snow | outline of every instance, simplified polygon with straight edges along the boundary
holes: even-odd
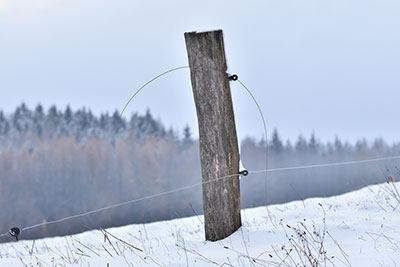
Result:
[[[58,237],[32,241],[20,241],[0,245],[0,266],[108,266],[172,266],[312,266],[308,259],[314,257],[319,266],[371,266],[395,266],[400,260],[400,213],[397,207],[399,203],[396,189],[400,183],[388,183],[366,187],[358,191],[328,198],[315,198],[283,204],[243,210],[242,215],[243,226],[228,238],[218,242],[204,242],[203,217],[199,216],[160,222],[107,229],[106,235],[99,230],[95,230],[67,237]]]

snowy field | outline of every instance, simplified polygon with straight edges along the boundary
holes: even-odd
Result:
[[[205,242],[203,238],[203,217],[199,216],[141,225],[133,225],[109,229],[105,231],[96,230],[72,236],[51,238],[33,241],[23,241],[0,245],[0,266],[397,266],[400,262],[400,212],[397,208],[400,202],[399,194],[396,189],[400,184],[387,183],[368,187],[358,191],[339,196],[327,198],[317,198],[285,204],[270,206],[268,210],[264,207],[242,210],[243,227],[231,236],[220,242]]]

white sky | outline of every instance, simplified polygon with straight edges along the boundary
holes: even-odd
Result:
[[[246,1],[215,1],[207,0],[199,2],[180,1],[86,0],[0,0],[0,108],[9,112],[23,101],[32,107],[41,101],[47,108],[51,103],[63,107],[68,104],[74,107],[88,106],[95,112],[120,110],[135,89],[153,76],[169,68],[188,64],[183,35],[185,31],[223,29],[229,67],[251,88],[260,101],[268,121],[269,129],[277,126],[284,138],[295,139],[300,132],[308,136],[313,130],[322,139],[332,139],[336,134],[351,141],[360,137],[372,138],[380,135],[390,141],[399,140],[400,126],[398,122],[400,91],[400,38],[398,32],[400,25],[400,2],[384,0],[364,0]],[[146,89],[128,109],[128,114],[134,111],[143,112],[148,107],[168,125],[181,129],[188,122],[197,133],[194,105],[187,71],[183,70],[162,79]],[[239,137],[249,135],[260,137],[262,129],[256,109],[249,98],[237,84],[232,84]]]

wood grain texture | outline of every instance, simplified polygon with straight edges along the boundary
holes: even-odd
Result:
[[[239,173],[239,157],[238,144],[230,89],[228,76],[226,72],[227,68],[222,31],[218,31],[204,32],[199,33],[195,32],[185,33],[186,46],[189,60],[192,87],[196,106],[199,130],[201,167],[203,183],[219,177]],[[203,204],[205,219],[205,234],[206,240],[214,241],[222,239],[230,235],[241,226],[239,176],[234,176],[220,181],[203,184]]]

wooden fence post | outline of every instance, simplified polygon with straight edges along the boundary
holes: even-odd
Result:
[[[215,178],[239,173],[239,153],[233,109],[226,63],[222,30],[217,31],[184,33],[189,62],[192,86],[196,108],[199,128],[200,152],[203,186],[203,203],[205,226],[205,236],[206,240],[214,241],[222,239],[230,235],[241,226],[239,175],[212,182]]]

